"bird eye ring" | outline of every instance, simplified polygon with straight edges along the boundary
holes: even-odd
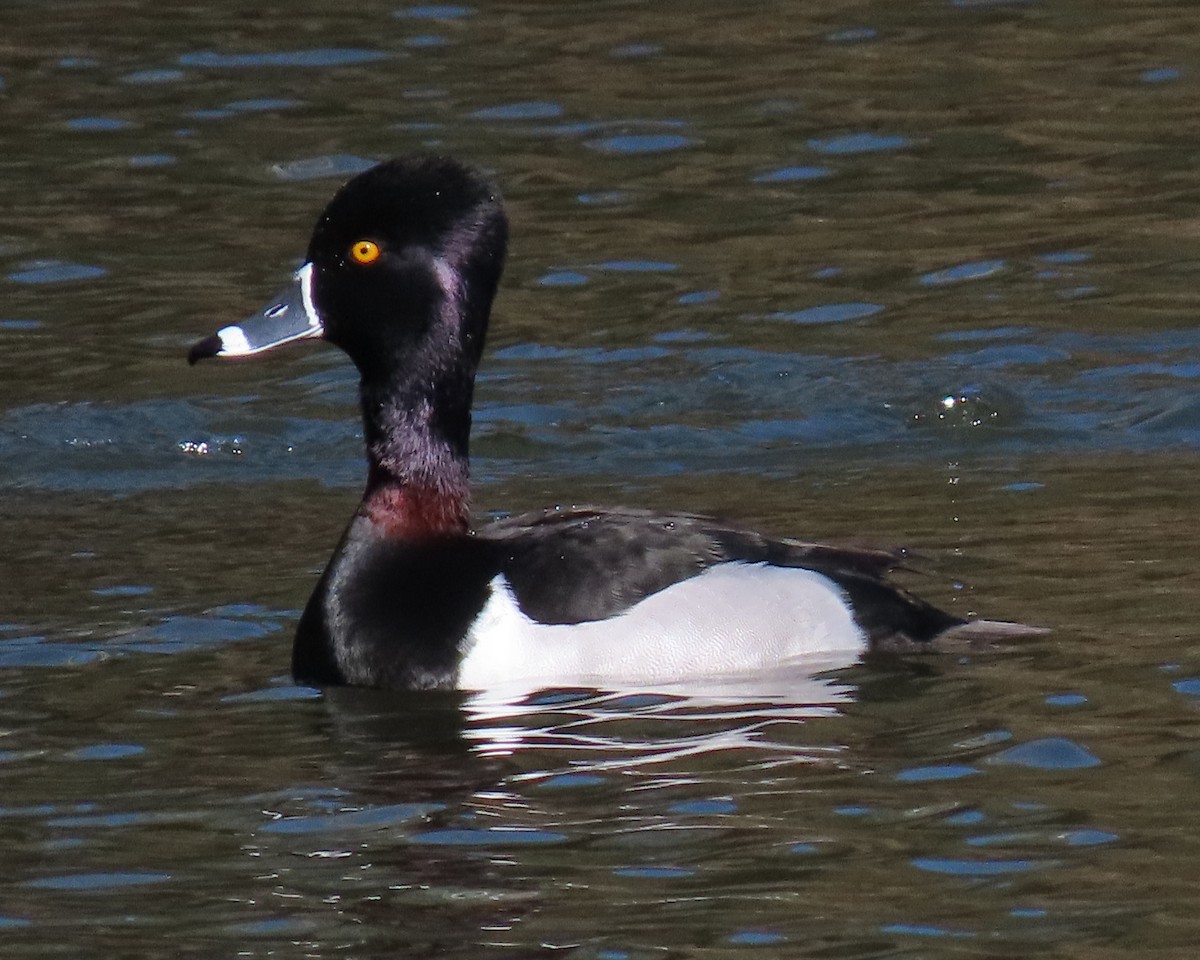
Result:
[[[368,240],[360,240],[351,246],[351,255],[355,262],[365,265],[370,264],[378,260],[381,255],[381,251],[379,247],[375,242]]]

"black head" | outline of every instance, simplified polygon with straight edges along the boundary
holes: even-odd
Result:
[[[429,335],[455,339],[472,366],[479,360],[489,312],[503,266],[508,225],[499,194],[481,175],[448,158],[404,158],[387,161],[349,180],[331,200],[316,224],[306,258],[312,266],[312,299],[323,326],[326,339],[346,350],[366,378],[371,378],[378,363],[397,363],[415,350],[451,348],[451,344],[425,344]]]
[[[489,312],[502,270],[507,238],[507,222],[498,191],[480,174],[448,158],[394,158],[353,177],[334,196],[315,225],[305,265],[296,273],[294,285],[258,314],[195,344],[189,355],[190,363],[210,356],[237,357],[260,353],[293,340],[322,336],[346,351],[362,373],[364,383],[383,383],[408,370],[416,377],[430,372],[429,366],[471,378],[481,353]]]

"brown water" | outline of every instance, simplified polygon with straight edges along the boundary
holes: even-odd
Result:
[[[5,562],[0,640],[0,932],[4,957],[77,956],[816,957],[1193,956],[1198,868],[1194,807],[1200,763],[1196,473],[1200,429],[1195,101],[1200,10],[1187,3],[1002,2],[376,5],[9,1],[0,12],[0,476]],[[316,214],[339,181],[376,158],[417,150],[445,151],[490,168],[506,191],[515,234],[477,399],[474,475],[481,514],[585,500],[716,511],[784,534],[911,547],[925,559],[911,586],[952,610],[1050,624],[1055,632],[1002,653],[872,664],[766,689],[548,692],[520,705],[296,689],[286,675],[293,622],[356,499],[362,474],[352,372],[336,351],[299,348],[258,363],[187,369],[186,344],[260,305],[298,260]]]

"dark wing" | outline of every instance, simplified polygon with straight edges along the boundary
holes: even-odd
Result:
[[[858,621],[875,644],[922,642],[962,622],[885,581],[888,573],[903,564],[903,552],[840,547],[767,536],[702,516],[685,514],[669,515],[637,510],[572,507],[547,510],[497,521],[476,533],[498,552],[498,561],[523,611],[538,622],[564,624],[604,619],[620,613],[647,596],[723,562],[736,561],[813,569],[838,583],[848,595]]]

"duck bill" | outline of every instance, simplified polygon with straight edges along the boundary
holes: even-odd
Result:
[[[293,284],[287,288],[264,309],[241,323],[224,327],[214,334],[194,344],[188,354],[189,365],[210,357],[240,357],[256,355],[293,341],[323,336],[324,328],[312,298],[312,263],[306,263],[295,274]]]

